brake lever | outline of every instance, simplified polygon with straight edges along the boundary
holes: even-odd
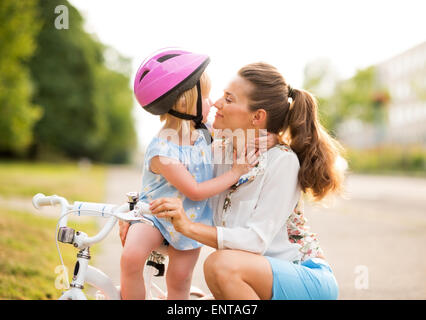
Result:
[[[139,200],[134,207],[134,209],[128,212],[115,212],[111,214],[122,220],[129,221],[140,221],[149,224],[153,226],[153,222],[143,217],[143,214],[151,214],[151,212],[149,208],[149,204],[140,201]]]

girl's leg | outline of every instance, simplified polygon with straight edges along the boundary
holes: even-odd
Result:
[[[270,264],[266,258],[260,255],[243,251],[235,250],[217,250],[208,257],[204,264],[204,273],[207,285],[216,299],[220,300],[231,299],[241,300],[245,299],[256,300],[256,299],[269,300],[272,296],[273,276]]]
[[[191,284],[193,270],[198,259],[201,248],[183,251],[175,249],[170,245],[168,249],[169,263],[166,276],[167,290],[167,298],[170,300],[178,300],[189,299],[189,296]]]
[[[120,264],[121,264],[121,293],[122,299],[145,299],[145,288],[143,276],[143,269],[146,261],[152,250],[154,250],[162,244],[163,237],[158,229],[143,223],[134,223],[129,228],[125,244],[122,252]]]

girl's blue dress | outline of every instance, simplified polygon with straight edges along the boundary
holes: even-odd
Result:
[[[199,183],[213,178],[213,165],[211,159],[211,146],[207,144],[203,134],[199,131],[198,137],[193,146],[187,145],[181,146],[165,139],[156,136],[150,143],[146,150],[145,155],[142,186],[142,190],[140,196],[140,200],[148,203],[156,199],[164,197],[177,197],[182,199],[184,210],[190,220],[208,225],[213,225],[213,214],[208,199],[201,201],[193,201],[187,198],[168,182],[163,176],[153,173],[150,169],[150,163],[152,158],[156,156],[161,156],[177,160],[184,164],[195,179]],[[201,247],[200,243],[184,236],[176,231],[170,221],[162,218],[158,218],[153,215],[145,215],[145,217],[152,221],[159,230],[163,236],[175,249],[182,250],[189,250]]]

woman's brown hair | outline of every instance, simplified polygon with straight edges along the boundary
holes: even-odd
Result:
[[[303,192],[311,194],[315,200],[320,200],[328,194],[341,191],[344,177],[344,172],[336,166],[336,162],[343,149],[337,140],[333,139],[321,125],[318,118],[318,107],[315,99],[308,91],[291,88],[276,68],[266,63],[254,63],[245,66],[239,70],[238,75],[252,84],[252,89],[248,94],[250,111],[264,109],[267,114],[267,130],[280,136],[283,143],[288,144],[298,157],[300,164],[300,170],[298,176],[299,183]]]

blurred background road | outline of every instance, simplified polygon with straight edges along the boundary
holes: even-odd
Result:
[[[322,247],[338,281],[340,290],[339,299],[426,299],[426,258],[424,254],[424,246],[426,242],[426,179],[418,178],[363,175],[350,175],[347,180],[347,199],[337,199],[329,208],[305,203],[305,213],[312,231],[318,234]],[[125,192],[134,190],[138,192],[141,181],[141,172],[137,167],[111,167],[108,172],[107,189],[107,202],[118,203],[123,202]],[[102,250],[95,260],[99,267],[112,277],[115,283],[119,285],[119,263],[121,250],[117,227],[102,245]],[[193,284],[208,293],[208,288],[205,284],[202,265],[204,260],[214,249],[204,247],[194,272]],[[155,278],[156,283],[165,290],[164,278]]]
[[[340,287],[339,299],[426,299],[426,258],[424,252],[426,241],[426,179],[402,177],[351,175],[347,180],[348,200],[337,200],[334,207],[326,208],[306,205],[305,210],[312,230],[318,234],[327,259],[333,268]],[[362,282],[363,275],[369,278]]]

